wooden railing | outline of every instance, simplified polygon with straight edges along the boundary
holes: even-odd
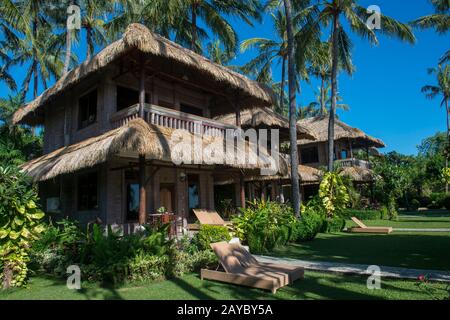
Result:
[[[206,118],[155,105],[146,104],[144,110],[144,118],[148,123],[175,129],[183,129],[193,133],[214,136],[220,136],[224,137],[226,129],[236,129],[237,127],[219,122]],[[114,128],[122,126],[128,123],[130,120],[138,118],[139,109],[139,105],[135,105],[117,112],[110,117]]]
[[[350,159],[343,159],[334,161],[337,162],[335,163],[343,167],[358,167],[367,169],[371,169],[371,165],[369,161],[352,158],[348,158]]]

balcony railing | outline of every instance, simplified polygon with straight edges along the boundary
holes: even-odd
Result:
[[[146,104],[144,110],[144,119],[150,124],[158,125],[175,129],[183,129],[192,133],[213,136],[224,137],[225,135],[226,129],[237,129],[237,126],[228,125],[206,118],[155,105],[150,104]],[[114,128],[122,126],[128,123],[130,120],[138,118],[139,114],[139,105],[135,105],[117,112],[110,117]]]
[[[337,160],[335,161],[337,165],[339,165],[343,167],[358,167],[366,169],[371,169],[371,165],[369,162],[369,161],[352,158],[348,158],[350,159],[345,159]]]

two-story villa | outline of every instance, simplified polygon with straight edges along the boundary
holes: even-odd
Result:
[[[240,128],[240,111],[248,108],[267,107],[273,104],[271,91],[266,87],[151,32],[142,25],[132,24],[127,29],[122,38],[106,47],[94,57],[66,74],[40,96],[16,112],[13,119],[15,123],[44,126],[44,155],[25,164],[23,168],[35,181],[39,181],[41,197],[47,210],[77,219],[83,223],[99,218],[106,224],[131,225],[145,223],[148,213],[154,213],[161,206],[187,221],[192,219],[191,208],[214,208],[214,173],[238,175],[240,180],[235,183],[237,206],[245,206],[244,174],[255,174],[262,164],[227,164],[201,159],[201,163],[189,164],[175,164],[172,159],[174,147],[173,135],[176,129],[182,129],[188,140],[199,134],[210,137],[202,142],[202,148],[224,140],[225,130]],[[217,116],[231,112],[236,114],[235,123],[229,125],[212,119]],[[181,150],[176,152],[196,154],[197,150]]]
[[[368,155],[376,149],[385,147],[385,145],[381,140],[368,135],[360,129],[352,127],[335,118],[335,138],[334,157],[336,165],[342,167],[341,174],[350,176],[355,183],[363,183],[373,181],[374,177],[369,160]],[[316,168],[327,167],[328,151],[328,130],[329,116],[318,116],[297,121],[299,125],[311,131],[315,136],[317,140],[313,141],[302,139],[298,140],[299,150],[299,160],[301,164]],[[356,154],[362,152],[367,155],[366,159],[356,158]]]

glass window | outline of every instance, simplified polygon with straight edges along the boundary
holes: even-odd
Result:
[[[86,127],[95,122],[96,122],[97,110],[97,91],[96,89],[83,96],[79,100],[79,128],[81,129]]]
[[[192,216],[192,209],[194,209],[199,208],[200,204],[199,193],[199,179],[198,175],[188,175],[188,207],[190,215]]]
[[[341,150],[341,159],[346,159],[348,158],[348,154],[347,150],[343,149],[345,150]]]
[[[92,172],[84,174],[78,176],[78,210],[82,211],[89,210],[98,210],[98,176],[97,172]]]
[[[304,164],[315,163],[319,162],[318,148],[319,147],[316,146],[312,147],[302,148],[300,151],[301,159],[301,163]]]
[[[127,182],[127,205],[126,220],[129,221],[136,221],[138,220],[139,208],[139,197],[140,199],[139,190],[139,184],[137,183],[133,183],[129,182],[128,184]]]

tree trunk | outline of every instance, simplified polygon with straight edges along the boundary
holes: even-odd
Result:
[[[448,166],[448,160],[449,154],[448,154],[450,139],[450,129],[449,112],[448,99],[446,99],[445,102],[446,106],[446,110],[447,132],[447,141],[445,159],[445,167],[447,170]],[[446,181],[445,190],[445,192],[448,193],[449,191],[449,185]]]
[[[291,176],[292,198],[294,213],[296,217],[300,216],[301,197],[300,192],[300,186],[298,170],[298,163],[299,163],[297,142],[296,105],[296,88],[294,59],[294,40],[291,10],[291,0],[284,0],[284,3],[286,14],[288,45],[288,70],[289,92],[289,120],[290,142],[291,168]]]
[[[67,24],[67,20],[66,23],[66,46],[65,59],[64,64],[63,75],[67,73],[69,69],[70,64],[70,60],[72,48],[72,33],[70,28],[68,28]],[[75,1],[71,0],[69,4],[71,6],[75,3],[73,2]]]
[[[9,263],[6,263],[4,267],[3,274],[3,281],[2,285],[3,289],[7,289],[11,287],[11,282],[13,278],[13,271]]]
[[[86,30],[86,36],[87,48],[86,61],[90,61],[92,56],[93,51],[92,36],[92,32],[90,27],[87,27]]]
[[[139,195],[140,193],[139,202],[139,224],[143,225],[147,222],[146,201],[146,173],[145,154],[139,154]],[[143,56],[141,56],[140,67],[139,93],[139,117],[144,120],[145,95],[145,61]]]
[[[333,20],[332,48],[332,59],[331,90],[331,106],[329,114],[328,137],[328,171],[332,171],[334,164],[334,132],[335,116],[337,100],[338,80],[337,81],[338,71],[338,45],[337,30],[339,26],[339,18],[338,14],[335,14]]]
[[[287,57],[283,56],[282,61],[282,72],[281,77],[280,96],[280,100],[279,104],[281,113],[285,112],[284,111],[284,96],[285,84],[286,58]]]
[[[321,77],[320,97],[320,115],[323,116],[326,114],[326,110],[325,89],[325,81],[323,75]]]

